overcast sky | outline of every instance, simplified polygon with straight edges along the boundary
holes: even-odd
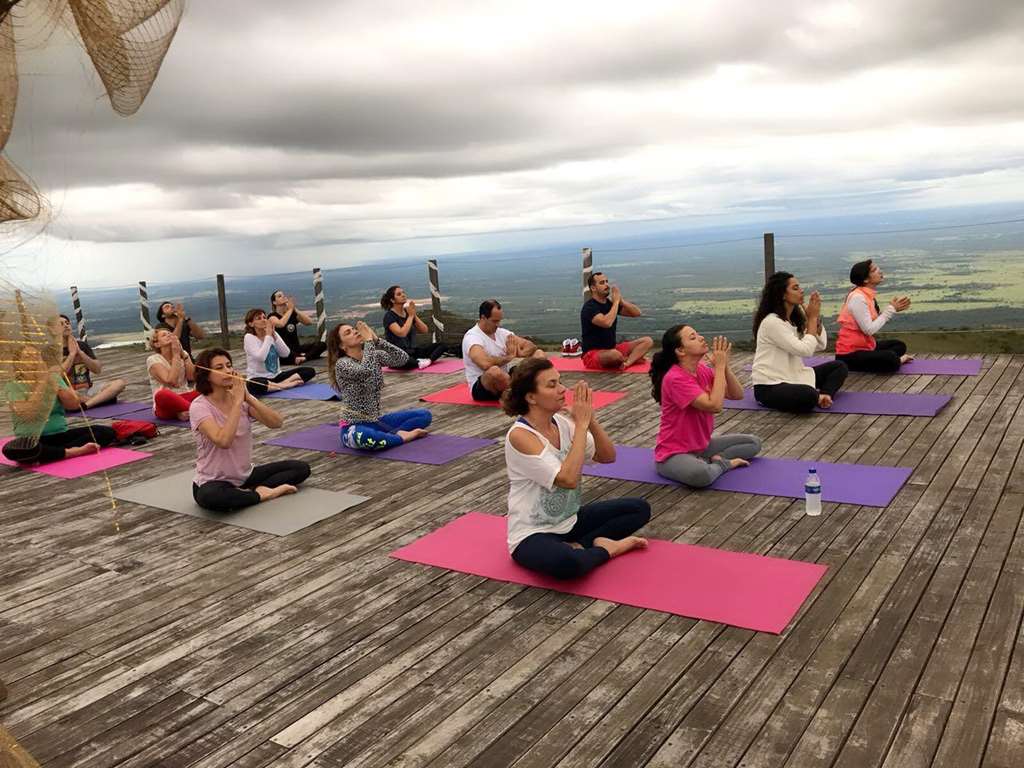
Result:
[[[561,242],[575,248],[596,232],[629,232],[627,222],[678,217],[678,227],[844,212],[1024,200],[1024,4],[1018,0],[884,0],[829,2],[774,0],[560,2],[274,0],[191,0],[156,84],[139,113],[127,119],[114,115],[83,51],[63,35],[22,55],[20,100],[7,154],[46,191],[54,212],[46,233],[6,255],[9,271],[53,284],[114,285],[211,275],[293,271],[389,257]]]

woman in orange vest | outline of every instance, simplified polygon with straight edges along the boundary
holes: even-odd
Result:
[[[907,345],[898,339],[878,340],[874,337],[895,314],[910,307],[911,302],[908,296],[895,296],[882,312],[876,300],[876,287],[885,279],[881,270],[871,259],[853,264],[850,273],[850,281],[856,286],[848,295],[838,316],[840,328],[836,344],[836,359],[845,362],[851,371],[879,373],[894,373],[904,363],[914,358],[907,353]]]

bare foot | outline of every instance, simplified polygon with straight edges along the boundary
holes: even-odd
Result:
[[[577,542],[567,542],[567,543],[571,548],[576,549],[583,549],[583,545]]]
[[[305,357],[301,355],[294,357],[295,363],[297,365],[301,364],[306,361]]]
[[[289,484],[285,484],[272,488],[265,486],[258,486],[254,489],[260,497],[261,502],[267,501],[285,495],[292,494],[297,492],[297,487]]]
[[[821,408],[830,408],[833,404],[833,400],[829,395],[825,394],[820,394],[818,400],[818,406]]]
[[[628,536],[620,540],[614,540],[604,537],[598,537],[594,539],[594,546],[603,548],[608,552],[610,557],[615,557],[637,548],[645,548],[649,545],[647,539],[636,536]]]
[[[741,458],[734,458],[730,460],[731,469],[732,468],[734,469],[742,467],[746,467],[750,465],[749,461]]]
[[[905,364],[914,360],[914,356],[908,353],[901,356],[900,360],[901,364]]]
[[[410,431],[400,430],[396,434],[406,443],[421,438],[425,437],[430,433],[425,429],[415,429]]]
[[[100,451],[100,447],[97,443],[91,442],[79,447],[69,448],[65,450],[65,458],[72,458],[78,456],[97,453]]]
[[[708,460],[711,462],[716,462],[721,460],[722,456],[719,454],[715,454]]]
[[[184,411],[180,412],[176,415],[176,419],[182,421],[190,421],[190,415],[188,411]]]

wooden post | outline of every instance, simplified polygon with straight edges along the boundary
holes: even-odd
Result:
[[[582,248],[582,293],[585,300],[590,298],[589,280],[593,272],[592,249],[588,247]]]
[[[217,274],[216,277],[220,323],[221,343],[222,348],[226,350],[230,348],[229,343],[228,317],[227,313],[225,280],[223,274]]]
[[[138,281],[139,291],[140,317],[144,330],[144,344],[147,350],[151,345],[152,326],[150,321],[150,317],[148,301],[148,294],[146,281]]]
[[[77,286],[70,286],[74,315],[78,338],[83,341],[87,341],[87,332],[82,309],[80,302]]]
[[[321,268],[313,268],[313,282],[315,302],[315,307],[317,318],[317,337],[322,343],[326,343],[327,330],[326,325],[326,320],[325,301]]]
[[[764,269],[765,283],[768,279],[776,271],[775,264],[775,254],[774,233],[764,233],[763,237],[764,243]]]
[[[440,318],[441,312],[441,296],[439,290],[439,276],[437,259],[431,259],[427,261],[428,267],[428,284],[431,295],[432,307],[432,323],[434,327],[432,335],[432,343],[438,343],[442,341],[445,330],[444,324]]]

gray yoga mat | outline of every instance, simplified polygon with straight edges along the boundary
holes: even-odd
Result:
[[[114,490],[114,497],[120,500],[137,503],[165,510],[279,536],[286,536],[366,501],[368,497],[341,492],[328,491],[303,485],[296,494],[285,496],[234,512],[218,513],[202,509],[193,501],[191,470]]]

